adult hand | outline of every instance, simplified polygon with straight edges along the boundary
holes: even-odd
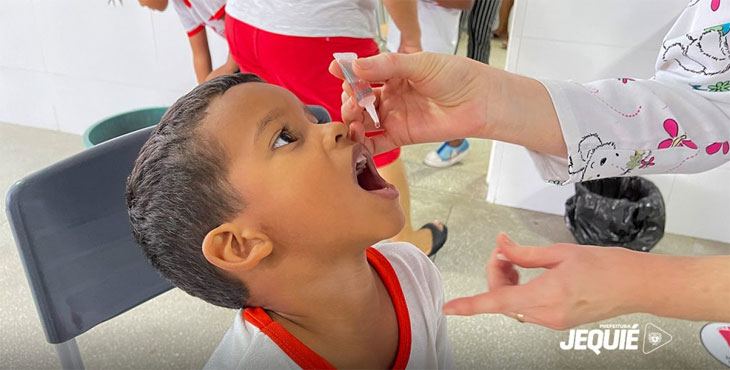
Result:
[[[638,304],[647,298],[640,295],[643,273],[648,266],[642,266],[641,257],[649,255],[620,248],[597,247],[563,243],[545,247],[521,246],[513,242],[503,233],[497,236],[497,246],[487,263],[488,292],[465,298],[455,299],[445,304],[443,313],[468,316],[481,313],[500,313],[523,321],[537,324],[557,330],[564,330],[575,326],[639,310]],[[538,277],[524,284],[519,284],[519,274],[514,265],[526,268],[546,268],[547,270]]]
[[[353,64],[354,72],[363,79],[373,82],[383,82],[383,86],[373,89],[377,97],[376,106],[384,133],[363,140],[372,152],[381,153],[402,145],[426,142],[433,142],[466,137],[482,136],[490,109],[488,96],[493,85],[485,72],[490,67],[466,58],[423,52],[412,54],[394,54],[386,53],[368,58],[356,60]],[[355,102],[349,84],[343,83],[343,98],[342,115],[344,123],[351,124],[352,135],[363,139],[362,132],[374,130],[373,122]],[[330,72],[342,80],[343,76],[337,63],[330,64]]]
[[[372,83],[383,83],[383,87],[373,88],[376,98],[376,107],[382,126],[382,134],[365,138],[364,131],[374,131],[373,122],[353,100],[350,85],[343,82],[343,105],[341,109],[344,122],[349,125],[352,138],[364,142],[374,154],[381,153],[403,145],[427,142],[437,142],[469,137],[489,138],[521,145],[536,151],[566,157],[567,152],[559,121],[549,94],[542,84],[536,80],[506,72],[460,56],[421,52],[413,54],[384,54],[357,60],[353,63],[353,70],[359,77]],[[342,79],[343,75],[335,61],[330,66],[331,73]]]

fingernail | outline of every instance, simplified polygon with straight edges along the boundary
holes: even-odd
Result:
[[[371,60],[368,58],[364,59],[357,59],[355,62],[359,68],[363,69],[367,69],[371,67],[372,67],[373,64]]]
[[[510,261],[504,254],[500,253],[498,253],[496,257],[498,259],[504,261],[510,262]]]

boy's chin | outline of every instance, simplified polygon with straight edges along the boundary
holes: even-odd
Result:
[[[405,220],[403,212],[399,208],[399,212],[383,217],[383,215],[377,215],[373,217],[379,217],[378,224],[380,226],[376,229],[379,234],[375,237],[379,240],[389,239],[393,237],[399,233],[403,228],[405,224]]]

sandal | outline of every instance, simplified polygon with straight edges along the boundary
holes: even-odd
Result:
[[[443,246],[447,240],[448,232],[446,225],[443,225],[443,230],[440,230],[435,223],[431,222],[424,225],[419,229],[427,228],[431,230],[432,234],[432,248],[427,257],[431,257],[435,255]]]

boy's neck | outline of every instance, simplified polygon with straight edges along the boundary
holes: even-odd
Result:
[[[398,325],[393,304],[386,287],[375,269],[369,264],[364,250],[361,254],[335,261],[326,269],[317,274],[307,274],[309,278],[294,282],[285,290],[287,295],[282,304],[265,307],[274,321],[281,325],[301,341],[338,368],[349,367],[363,367],[363,361],[369,361],[365,367],[389,367],[396,354],[398,345]],[[381,356],[372,356],[377,352]]]

